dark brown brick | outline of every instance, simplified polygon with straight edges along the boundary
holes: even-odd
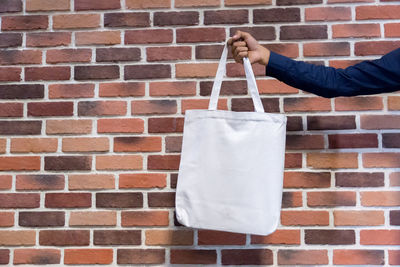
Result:
[[[139,48],[100,48],[96,49],[96,61],[99,62],[109,62],[128,61],[139,61],[141,58],[141,53]]]
[[[141,243],[141,231],[139,230],[95,230],[93,239],[94,245],[140,245]]]
[[[177,29],[176,32],[176,39],[177,43],[187,43],[208,42],[220,42],[225,41],[226,37],[225,29],[223,28],[187,28],[183,29]]]
[[[400,225],[400,210],[393,210],[391,211],[390,212],[390,225],[396,225],[396,226]]]
[[[125,80],[134,79],[144,79],[165,78],[170,78],[171,76],[171,66],[169,65],[155,64],[149,64],[145,65],[133,65],[125,66],[124,73],[124,78]]]
[[[303,130],[303,127],[302,118],[298,116],[288,116],[287,119],[287,131],[299,131]]]
[[[279,6],[284,6],[299,5],[316,4],[321,4],[322,2],[322,0],[277,0],[276,3]]]
[[[13,47],[17,47],[22,45],[22,34],[20,33],[0,33],[0,47],[3,48]]]
[[[150,18],[149,13],[145,12],[137,12],[133,13],[108,13],[104,14],[104,26],[107,27],[149,27],[150,25]]]
[[[22,117],[23,115],[23,103],[0,103],[0,117]]]
[[[232,111],[254,111],[254,109],[253,102],[251,98],[238,98],[236,99],[232,99],[232,108],[231,106]],[[265,112],[279,112],[279,99],[275,98],[263,98],[261,99]]]
[[[41,32],[39,33],[27,33],[26,36],[26,46],[29,47],[46,47],[63,46],[67,46],[71,44],[71,33],[65,32]]]
[[[304,26],[281,26],[280,39],[283,40],[294,40],[315,39],[327,39],[327,26],[325,25],[306,25]]]
[[[149,207],[174,207],[175,205],[175,192],[149,192],[148,195],[148,203]]]
[[[40,84],[14,84],[10,85],[0,85],[0,99],[32,99],[43,98],[44,96],[44,85]]]
[[[42,60],[42,52],[38,50],[0,50],[0,64],[3,65],[24,64],[41,64]]]
[[[117,252],[117,263],[120,264],[160,264],[165,263],[165,250],[163,249],[118,249]]]
[[[119,66],[115,65],[99,65],[95,66],[75,66],[74,69],[74,74],[75,80],[79,80],[104,79],[118,79],[120,75],[119,72]]]
[[[378,138],[377,134],[339,134],[335,135],[328,135],[329,144],[329,148],[331,149],[350,148],[377,148],[378,146]]]
[[[270,9],[257,9],[253,11],[253,15],[254,17],[253,19],[254,23],[262,23],[269,22],[267,23],[276,22],[300,22],[300,9],[298,8],[274,8]]]
[[[379,187],[384,186],[384,173],[372,173],[352,172],[339,172],[335,174],[335,185],[338,187]]]
[[[308,244],[332,245],[348,245],[355,244],[355,234],[354,230],[305,230],[305,243]]]
[[[247,93],[247,82],[242,80],[240,81],[223,81],[221,87],[220,95],[246,95]],[[203,96],[207,96],[211,95],[212,88],[213,84],[213,82],[205,81],[201,81],[200,84],[200,95]]]
[[[260,41],[265,40],[275,40],[276,37],[275,28],[271,26],[256,26],[252,27],[234,27],[230,29],[230,36],[233,36],[236,32],[237,31],[242,31],[250,33],[255,39]]]
[[[273,255],[271,250],[267,249],[228,249],[226,250],[222,250],[222,264],[225,265],[273,265]]]
[[[26,67],[25,70],[25,80],[28,81],[37,81],[44,80],[42,81],[55,80],[69,80],[70,78],[70,67],[63,66],[57,67]]]
[[[203,250],[205,249],[197,250],[182,250],[172,249],[171,251],[170,262],[173,264],[216,264],[217,256],[217,254],[215,250]]]
[[[6,16],[2,17],[2,21],[1,28],[3,31],[16,30],[28,30],[47,29],[48,25],[48,16],[44,15],[28,15],[24,16]]]
[[[45,207],[48,208],[86,208],[91,207],[91,193],[47,193],[45,199]]]
[[[22,1],[20,0],[2,0],[0,7],[0,13],[11,12],[21,12],[22,10]]]
[[[118,9],[122,6],[120,6],[120,1],[118,0],[98,0],[94,1],[90,0],[74,0],[74,3],[75,11],[90,10],[99,10],[114,9]]]
[[[16,208],[38,208],[40,205],[40,194],[36,193],[1,193],[0,196],[0,208],[9,208],[7,209]]]
[[[356,204],[356,196],[355,192],[347,191],[327,191],[323,192],[308,192],[307,195],[307,203],[309,207],[326,207],[347,206],[355,206]]]
[[[244,24],[249,22],[248,14],[248,10],[220,10],[216,11],[205,11],[204,14],[204,23],[205,25],[216,24]]]
[[[0,249],[0,264],[8,264],[9,262],[9,258],[10,250],[8,249]]]
[[[384,148],[400,148],[400,133],[383,133],[382,136],[382,144]]]
[[[179,169],[180,159],[180,155],[149,155],[148,158],[148,164],[147,168],[150,170],[177,170]]]
[[[0,134],[9,135],[22,135],[37,134],[41,134],[41,130],[42,122],[40,121],[0,121]]]
[[[60,212],[56,211],[52,212],[25,212],[21,211],[20,213],[19,211],[19,226],[30,227],[45,227],[60,226],[64,226],[65,222],[65,213],[60,211]]]
[[[165,149],[167,153],[181,152],[182,142],[182,136],[167,136],[165,139]]]
[[[324,149],[324,139],[323,135],[287,135],[286,140],[286,149],[289,150],[303,150],[320,149]]]
[[[142,193],[96,193],[96,207],[99,208],[139,208],[143,207],[143,197]]]
[[[34,175],[34,174],[28,175],[16,175],[16,190],[60,190],[64,189],[65,184],[65,180],[64,175],[41,174]]]
[[[246,243],[246,235],[244,234],[228,232],[219,231],[207,230],[199,230],[198,233],[198,245],[240,245],[244,246]]]
[[[301,207],[302,205],[302,196],[301,192],[283,192],[282,197],[282,208],[286,208]]]
[[[82,101],[78,103],[78,115],[81,116],[87,116],[108,115],[125,115],[127,110],[127,103],[124,101]]]
[[[39,233],[39,244],[45,246],[88,246],[90,241],[90,230],[41,230]]]
[[[182,11],[178,12],[155,12],[154,15],[154,25],[157,26],[181,25],[195,25],[199,24],[199,13],[194,11]]]
[[[183,132],[184,118],[149,118],[148,121],[148,129],[149,133],[170,133]]]
[[[72,116],[73,114],[73,102],[31,102],[33,103],[28,103],[28,116]]]
[[[351,129],[355,129],[356,127],[355,120],[355,116],[308,116],[307,119],[307,126],[308,130],[334,130]]]
[[[88,156],[48,156],[46,157],[45,158],[45,170],[59,171],[74,170],[91,170],[92,164],[92,158]]]

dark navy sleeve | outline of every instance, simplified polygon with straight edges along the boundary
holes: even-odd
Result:
[[[331,67],[319,66],[304,62],[296,61],[281,55],[271,52],[269,62],[266,68],[266,74],[279,80],[291,86],[320,96],[329,98],[340,96],[347,96],[364,95],[384,93],[400,90],[400,48],[391,52],[376,60],[365,61],[345,69],[338,69]]]

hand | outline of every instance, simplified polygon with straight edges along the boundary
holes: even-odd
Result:
[[[227,43],[230,46],[232,46],[232,53],[234,58],[237,63],[243,63],[243,58],[248,57],[251,63],[258,63],[266,66],[268,63],[270,55],[270,51],[266,48],[258,44],[257,40],[247,32],[237,31],[234,36],[229,39]]]

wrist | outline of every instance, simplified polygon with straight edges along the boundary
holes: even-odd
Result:
[[[259,62],[261,64],[265,66],[267,66],[269,61],[270,55],[270,51],[266,48],[260,45],[259,49],[260,49],[261,58]]]

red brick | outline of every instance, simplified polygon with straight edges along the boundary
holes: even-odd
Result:
[[[265,236],[253,235],[251,237],[251,244],[259,244],[278,245],[300,245],[300,230],[296,230],[292,229],[282,230],[278,229],[273,233],[269,235]]]
[[[19,226],[28,227],[49,227],[64,226],[65,222],[65,214],[64,212],[56,211],[52,212],[44,211],[37,212],[31,211],[33,212],[19,212]]]
[[[20,33],[0,33],[0,47],[2,48],[17,47],[22,45],[22,34]]]
[[[214,63],[187,63],[185,64],[176,64],[175,69],[176,67],[176,74],[175,74],[177,78],[199,78],[214,77],[216,73],[218,65]]]
[[[331,176],[329,172],[320,172],[322,173],[314,172],[285,172],[284,177],[284,188],[326,188],[330,187],[331,183]]]
[[[345,97],[340,97],[335,99],[335,110],[340,111],[350,111],[357,110],[355,111],[372,110],[381,110],[383,107],[383,101],[382,97],[372,96],[367,96],[365,97],[353,97],[349,98]]]
[[[381,152],[383,153],[364,153],[363,156],[363,166],[367,168],[396,168],[400,166],[400,160],[399,153],[394,153],[396,152],[390,153],[391,152],[385,153]]]
[[[236,81],[223,81],[221,87],[220,95],[228,95],[226,96],[233,95],[247,95],[247,82],[243,80],[240,80]],[[210,96],[211,94],[212,89],[213,85],[213,82],[205,81],[201,81],[200,84],[200,95],[203,96]]]
[[[329,148],[331,149],[350,148],[378,148],[378,136],[375,134],[339,134],[335,135],[328,135]]]
[[[275,32],[275,28],[270,26],[256,26],[252,27],[236,27],[230,28],[230,36],[232,36],[238,31],[242,31],[250,33],[254,38],[260,41],[265,40],[275,40],[276,36]],[[226,6],[226,1],[225,4]],[[220,52],[219,55],[221,54]]]
[[[117,263],[120,264],[161,264],[165,263],[165,250],[163,249],[118,249],[117,252]]]
[[[42,62],[42,52],[38,50],[0,50],[0,64],[2,65],[27,64],[41,64]]]
[[[90,241],[90,230],[41,230],[39,233],[39,244],[46,246],[88,246]]]
[[[125,80],[134,79],[146,79],[167,78],[171,78],[171,67],[170,65],[162,64],[149,64],[145,65],[126,65],[124,68],[124,78]]]
[[[69,226],[116,226],[117,218],[117,213],[114,211],[77,211],[75,212],[71,212],[70,215],[69,222]]]
[[[47,0],[27,0],[26,3],[26,11],[30,12],[41,11],[69,11],[70,9],[70,1],[68,0],[61,0],[57,1]]]
[[[330,42],[328,43],[308,43],[304,44],[303,49],[304,56],[309,57],[315,57],[336,56],[350,56],[350,44],[346,42]]]
[[[109,150],[109,139],[106,137],[81,137],[79,138],[63,138],[62,141],[62,151],[65,152],[108,152]]]
[[[286,153],[285,156],[285,168],[301,168],[302,166],[302,154],[300,153]]]
[[[384,265],[384,250],[346,250],[333,250],[333,263],[340,265]]]
[[[104,16],[104,27],[149,27],[150,25],[150,17],[148,12],[137,12],[133,13],[105,13]]]
[[[166,174],[158,173],[134,173],[130,174],[120,174],[119,179],[119,188],[123,189],[126,188],[162,188],[166,187]]]
[[[400,230],[361,230],[360,233],[360,244],[363,245],[400,245]]]
[[[78,175],[69,175],[68,180],[68,189],[71,190],[89,190],[110,189],[115,189],[115,179],[113,175],[111,174],[80,174],[82,175],[76,174]]]
[[[389,250],[389,264],[392,265],[400,265],[400,250]]]
[[[171,0],[154,0],[150,1],[146,0],[126,0],[126,7],[129,9],[146,9],[163,8],[167,8],[171,7]]]
[[[82,101],[78,103],[78,115],[81,116],[96,116],[100,115],[104,116],[115,115],[126,115],[127,111],[127,103],[124,101]]]
[[[263,23],[280,22],[300,22],[300,9],[298,8],[271,8],[267,9],[255,9],[253,12],[253,20],[255,24]]]
[[[178,170],[180,161],[180,156],[178,155],[149,155],[148,158],[148,164],[147,168],[150,170]]]
[[[136,155],[126,155],[122,156],[118,155],[109,155],[105,156],[97,156],[96,159],[96,169],[99,170],[129,170],[142,169],[143,165],[143,160],[142,156]]]
[[[0,139],[0,154],[2,154],[6,153],[7,140],[5,139]],[[0,107],[1,109],[1,105],[0,103]]]
[[[352,66],[361,62],[363,61],[361,60],[331,60],[329,61],[329,65],[330,67],[346,69],[347,67]],[[340,98],[339,96],[338,98]]]
[[[380,29],[380,25],[378,24],[374,24],[370,23],[372,24],[342,24],[332,25],[332,37],[335,38],[354,38],[361,37],[359,38],[379,37],[381,36]]]
[[[348,245],[355,244],[355,234],[354,230],[305,230],[305,243],[307,244],[318,245]]]
[[[181,152],[182,144],[182,136],[167,136],[165,139],[165,150],[167,153],[180,152]]]
[[[359,42],[355,43],[355,54],[356,56],[377,55],[383,55],[392,51],[399,47],[400,43],[399,41],[371,41],[369,42]]]
[[[262,4],[263,5],[271,5],[272,3],[272,1],[270,0],[244,0],[246,1],[240,0],[225,0],[224,2],[225,6],[234,6],[251,5],[258,5]]]
[[[234,264],[239,265],[273,265],[273,252],[269,249],[225,249],[221,251],[222,253],[222,265],[230,265]]]
[[[330,4],[345,3],[370,3],[374,1],[372,0],[328,0],[329,5]]]
[[[189,99],[185,100],[182,100],[181,106],[182,112],[183,115],[186,111],[186,110],[199,109],[208,109],[209,101],[208,99]],[[220,110],[228,110],[227,101],[227,99],[220,99],[218,100],[217,109]]]
[[[67,46],[71,44],[71,33],[63,32],[48,32],[44,33],[27,33],[26,36],[26,46],[29,47],[40,47]]]
[[[388,109],[391,110],[400,110],[400,98],[395,96],[389,96],[388,99]]]
[[[215,250],[207,250],[203,249],[195,250],[172,249],[171,252],[170,258],[170,262],[173,264],[216,264],[217,256],[217,254]]]
[[[47,120],[46,123],[46,134],[87,134],[92,132],[92,121],[90,120],[84,120],[80,119],[78,120]]]
[[[121,83],[118,82],[114,83],[100,83],[99,88],[99,96],[102,97],[118,97],[139,96],[144,96],[145,94],[145,84],[143,83],[135,82],[131,82]]]
[[[2,4],[0,8],[0,13],[11,12],[18,12],[22,11],[22,1],[18,0],[6,0],[2,1]]]
[[[107,45],[120,44],[121,40],[120,31],[93,31],[91,32],[76,32],[75,35],[75,41],[76,45]]]
[[[179,25],[195,25],[199,24],[199,13],[194,11],[181,11],[179,12],[155,12],[154,14],[154,18],[153,22],[155,26]]]
[[[101,10],[114,9],[118,9],[122,6],[120,6],[120,1],[118,0],[98,0],[94,2],[90,0],[74,0],[74,3],[75,11],[90,10]]]
[[[278,53],[291,58],[295,58],[299,56],[299,49],[298,44],[292,43],[271,43],[273,44],[269,44],[263,45],[263,46],[274,52]]]
[[[88,80],[113,79],[118,79],[120,76],[119,70],[119,66],[115,65],[98,65],[94,66],[75,66],[74,69],[74,76],[75,80]]]
[[[70,78],[70,67],[64,66],[58,66],[56,67],[26,67],[25,70],[25,80],[28,81],[41,81],[62,80],[69,80]]]
[[[4,231],[0,231],[0,245],[3,246],[34,246],[36,242],[36,231],[26,230],[2,230]]]
[[[334,218],[334,222],[335,226],[375,226],[384,225],[385,220],[383,211],[363,211],[343,210],[335,210],[333,214]]]
[[[57,15],[53,15],[53,29],[65,29],[86,28],[96,28],[100,26],[100,14],[55,14]]]
[[[0,121],[0,133],[4,135],[4,134],[9,135],[25,135],[27,134],[36,135],[41,133],[41,128],[42,122],[40,121]]]
[[[144,129],[144,122],[142,119],[136,118],[128,118],[126,119],[99,119],[98,122],[97,127],[97,132],[100,133],[143,133]]]
[[[150,96],[194,96],[196,93],[196,82],[191,82],[193,81],[184,82],[176,81],[174,82],[150,82]],[[101,84],[100,87],[101,89]]]
[[[400,28],[400,23],[388,23],[384,25],[385,33],[385,37],[400,37],[400,33],[399,26]]]
[[[329,225],[329,212],[327,211],[282,211],[281,214],[281,224],[283,225],[294,226],[292,225],[299,226],[315,226],[313,225],[325,226]]]
[[[113,250],[111,249],[65,249],[64,256],[64,263],[67,264],[111,264],[113,261]]]
[[[19,208],[39,208],[40,204],[40,194],[36,193],[3,193],[1,194],[0,195],[0,208],[12,209]]]
[[[0,175],[0,190],[11,189],[12,185],[12,176],[10,175]]]
[[[161,137],[115,137],[114,140],[114,152],[160,152],[162,147],[162,141]]]
[[[193,245],[193,231],[189,230],[146,230],[145,234],[146,238],[146,245],[154,246],[165,245]]]
[[[148,114],[152,115],[161,114],[175,114],[177,111],[177,104],[175,100],[137,100],[131,102],[131,111],[132,115],[143,115]]]
[[[379,191],[375,192],[371,191],[372,192],[362,192],[361,195],[361,204],[364,206],[378,206],[382,207],[400,206],[400,199],[398,198],[398,194],[396,194],[396,191]]]
[[[270,80],[260,80],[260,79],[255,82],[257,82],[257,86],[260,94],[298,94],[298,89],[292,87],[287,85],[284,83],[274,79],[274,80],[268,79]]]
[[[149,133],[166,133],[183,132],[184,118],[149,118],[148,123],[148,129]]]
[[[360,6],[356,7],[356,19],[359,20],[383,19],[399,19],[400,17],[400,6],[396,5],[386,5],[382,6]]]
[[[72,116],[73,114],[73,102],[36,102],[32,103],[28,103],[28,116]]]
[[[90,98],[94,97],[94,84],[85,84],[81,83],[83,84],[51,84],[48,86],[49,94],[49,98],[53,99],[62,98]]]
[[[14,212],[0,212],[0,227],[10,227],[14,226]],[[1,251],[0,253],[1,254]],[[0,257],[1,259],[1,256]]]
[[[327,250],[298,250],[290,249],[292,250],[287,249],[283,250],[280,249],[278,252],[278,264],[281,265],[324,265],[328,264],[329,260]]]
[[[377,172],[373,173],[355,172],[338,172],[335,174],[336,184],[335,182],[336,187],[377,187],[384,186],[384,174],[382,173]]]
[[[187,43],[208,42],[220,42],[225,41],[226,38],[225,29],[221,28],[189,28],[185,29],[177,29],[176,32],[176,42],[179,43]]]
[[[392,187],[396,186],[400,186],[400,172],[392,172],[389,177],[390,177],[390,186]]]
[[[0,249],[0,264],[8,264],[9,262],[9,258],[10,250],[8,249]]]
[[[94,233],[94,244],[97,245],[140,245],[141,243],[141,231],[139,230],[95,230]]]
[[[53,50],[48,50],[46,53],[46,62],[51,64],[58,63],[80,62],[89,62],[91,61],[92,51],[89,49],[51,49]]]
[[[242,234],[226,232],[219,231],[203,230],[199,230],[198,233],[198,245],[242,245],[242,246],[246,244],[246,235]]]
[[[281,26],[280,35],[280,39],[283,40],[290,40],[303,39],[301,40],[310,39],[327,39],[328,35],[327,34],[327,26],[325,25],[300,25],[295,26]]]
[[[171,43],[173,39],[173,34],[172,30],[168,29],[150,29],[148,30],[133,30],[125,31],[125,44],[141,44],[162,43]]]
[[[305,11],[305,20],[308,21],[344,21],[351,20],[351,11],[350,7],[315,7],[313,8],[306,8]]]
[[[245,74],[243,66],[241,64],[233,63],[228,63],[226,69],[226,75],[229,77],[245,77]],[[253,71],[255,76],[260,76],[265,77],[265,66],[264,66],[260,64],[254,64],[253,66],[252,64]]]
[[[11,146],[10,151],[13,153],[38,153],[55,152],[57,151],[57,147],[58,141],[56,138],[14,138],[12,139],[11,140]]]
[[[330,169],[351,168],[357,168],[358,164],[357,153],[307,153],[307,166],[312,168],[319,169]]]
[[[318,149],[322,149],[325,147],[324,142],[324,136],[320,135],[287,135],[286,140],[286,149],[289,150],[302,150],[307,149],[305,150]]]
[[[323,192],[308,192],[307,195],[307,203],[309,207],[326,207],[347,206],[355,206],[356,204],[356,194],[355,192],[347,191],[327,191]]]
[[[21,79],[21,68],[11,67],[0,67],[0,82],[3,81],[18,81],[18,83]]]
[[[48,208],[90,208],[91,206],[91,194],[89,193],[46,193],[45,202],[45,207]]]
[[[175,3],[175,7],[181,8],[186,7],[215,7],[220,6],[220,1],[218,0],[176,0]]]
[[[172,47],[168,46],[170,47],[150,47],[146,49],[147,59],[147,61],[151,62],[152,61],[163,61],[184,60],[190,60],[191,58],[191,47],[187,46]]]
[[[297,98],[285,98],[284,101],[284,108],[285,112],[298,112],[304,111],[302,112],[308,111],[306,112],[313,111],[330,111],[331,109],[331,103],[330,99],[319,97],[307,97],[301,98],[295,97]]]
[[[63,175],[40,174],[32,175],[17,175],[16,180],[15,189],[18,190],[60,190],[64,189],[65,181]]]
[[[48,27],[48,16],[46,15],[26,15],[22,16],[6,16],[2,17],[2,21],[1,28],[3,31],[24,30],[28,30],[47,29]]]
[[[32,171],[36,170],[40,170],[40,157],[36,156],[18,156],[20,157],[12,156],[2,156],[4,157],[0,157],[0,170],[3,171],[26,171],[30,170]]]
[[[213,11],[215,10],[205,11],[204,14],[204,24],[206,25],[217,24],[244,24],[249,22],[248,11],[249,10],[242,9],[240,10],[221,10]]]
[[[124,212],[125,211],[121,212],[121,224],[123,227],[142,226],[168,226],[169,224],[169,212],[167,211],[130,211]]]
[[[361,125],[361,129],[400,129],[400,116],[394,115],[361,115],[360,117]]]

